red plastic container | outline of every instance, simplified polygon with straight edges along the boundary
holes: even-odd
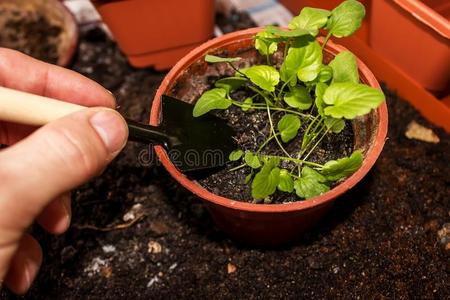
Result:
[[[214,23],[214,0],[167,0],[161,1],[139,0],[94,0],[93,3],[114,36],[120,48],[127,56],[131,64],[136,67],[145,67],[152,66],[159,70],[168,69],[187,53],[201,43],[213,37]]]
[[[155,150],[162,164],[177,181],[193,193],[204,200],[218,227],[235,239],[246,244],[268,246],[276,246],[294,240],[317,223],[330,208],[335,199],[358,183],[367,173],[374,164],[383,148],[387,132],[387,125],[388,119],[386,102],[377,109],[362,119],[354,123],[355,131],[364,134],[357,134],[355,141],[358,148],[364,149],[364,159],[363,166],[350,177],[327,193],[309,200],[285,204],[264,205],[241,202],[215,195],[181,173],[170,161],[164,148],[156,145]],[[188,54],[175,65],[163,81],[154,98],[151,111],[150,124],[156,126],[160,123],[161,107],[161,95],[168,94],[183,99],[183,86],[189,86],[187,81],[194,76],[203,76],[208,70],[208,66],[203,60],[205,54],[226,51],[231,57],[237,53],[243,54],[242,50],[252,48],[254,35],[262,29],[255,28],[229,34],[205,43]],[[371,72],[359,59],[358,64],[362,81],[373,87],[379,88],[379,84]],[[324,58],[326,62],[331,60],[336,54],[346,49],[331,42],[325,48]]]
[[[372,2],[372,12],[370,34],[370,44],[373,49],[404,72],[423,87],[437,95],[445,96],[450,90],[450,2],[446,0],[427,0],[423,1],[413,0],[378,0]]]

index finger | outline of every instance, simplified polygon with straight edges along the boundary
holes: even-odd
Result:
[[[73,71],[57,66],[45,63],[14,50],[4,48],[0,48],[0,86],[48,97],[89,107],[96,106],[103,106],[113,108],[116,106],[114,96],[107,90],[97,83]]]

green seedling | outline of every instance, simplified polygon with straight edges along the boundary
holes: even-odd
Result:
[[[245,182],[251,186],[253,199],[271,202],[270,196],[278,190],[285,193],[294,193],[301,198],[308,199],[322,194],[330,190],[332,184],[351,175],[359,169],[364,158],[360,150],[356,150],[348,157],[329,161],[322,165],[308,160],[327,135],[340,134],[345,127],[346,122],[369,113],[373,109],[375,109],[386,99],[381,91],[361,83],[356,58],[351,52],[346,51],[339,53],[327,66],[323,62],[323,50],[331,36],[338,38],[350,36],[359,28],[365,13],[364,5],[354,0],[346,0],[331,11],[306,7],[289,24],[288,29],[269,26],[255,36],[255,48],[267,63],[239,70],[234,64],[242,58],[225,58],[207,54],[205,60],[209,63],[227,63],[236,71],[235,76],[220,79],[215,83],[215,87],[203,93],[196,104],[193,113],[195,117],[200,116],[212,110],[227,109],[233,105],[245,111],[254,110],[264,110],[267,114],[267,122],[270,126],[270,133],[255,153],[239,149],[230,154],[230,161],[243,163],[230,171],[247,167],[249,171]],[[253,95],[242,101],[234,100],[230,94],[239,89],[245,89]],[[270,143],[276,143],[284,155],[271,155],[263,154],[263,150]],[[286,144],[297,141],[301,147],[296,155],[289,154],[285,148]],[[272,61],[272,57],[279,49],[283,49],[283,60],[279,69]],[[326,31],[326,36],[321,45],[316,38],[321,30]],[[295,163],[295,168],[289,169],[281,167],[283,162]],[[273,118],[274,113],[284,114],[275,125]],[[306,130],[300,135],[299,130],[302,124],[306,124]]]

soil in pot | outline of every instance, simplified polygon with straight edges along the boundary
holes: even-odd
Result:
[[[292,193],[277,192],[264,200],[253,200],[250,184],[246,183],[246,176],[251,173],[251,168],[247,167],[234,170],[241,162],[230,162],[225,168],[207,176],[197,180],[200,184],[214,194],[238,201],[256,203],[285,203],[298,201],[299,197]],[[270,127],[266,110],[250,110],[245,112],[236,106],[232,106],[224,111],[213,111],[212,113],[225,120],[236,132],[235,138],[238,149],[247,150],[255,153],[270,134]],[[215,82],[223,77],[233,76],[235,70],[226,64],[210,64],[207,72],[204,76],[200,75],[189,76],[188,82],[181,78],[169,93],[189,102],[195,101],[201,93],[214,87]],[[345,157],[350,156],[354,149],[354,135],[351,122],[347,121],[344,130],[338,134],[328,134],[311,154],[307,160],[316,163],[323,164],[330,160],[335,160]],[[265,58],[256,53],[252,48],[242,48],[240,56],[246,57],[238,65],[238,69],[265,63]],[[304,121],[296,138],[284,146],[286,150],[292,157],[296,157],[299,152],[303,135],[308,127],[309,122]],[[242,102],[247,98],[255,95],[249,89],[241,88],[231,94],[232,99]],[[283,155],[274,139],[259,153],[268,155]],[[284,50],[282,46],[272,57],[272,63],[280,68]],[[283,115],[279,112],[272,111],[273,124],[277,124]],[[296,164],[289,162],[282,162],[280,167],[290,170],[296,168]],[[311,108],[311,115],[316,116],[318,111]],[[226,51],[222,51],[218,55],[223,57],[227,55]],[[258,96],[254,101],[262,103],[262,99]],[[195,73],[195,66],[186,71]],[[337,185],[342,181],[332,183],[331,188]]]
[[[52,24],[48,18],[38,12],[27,10],[21,10],[10,8],[0,6],[0,24],[2,24],[0,34],[0,46],[17,50],[38,59],[51,63],[56,64],[59,58],[58,49],[61,39],[62,27]]]
[[[237,148],[255,152],[269,134],[270,128],[267,122],[267,113],[264,111],[259,111],[245,112],[234,106],[225,111],[218,112],[215,114],[226,120],[231,127],[235,129],[236,133]],[[246,176],[252,171],[247,167],[235,171],[231,171],[241,163],[234,162],[229,164],[223,169],[203,179],[198,182],[215,194],[232,199],[248,202],[252,202],[252,198],[250,186],[245,182]],[[316,163],[323,164],[330,160],[334,160],[351,155],[354,146],[353,141],[354,136],[351,126],[347,123],[344,131],[340,135],[332,134],[328,135],[319,145],[315,152],[311,155],[309,160]],[[291,193],[285,193],[277,191],[271,198],[271,202],[266,201],[266,203],[284,203],[296,201],[300,198]],[[295,157],[300,149],[301,139],[297,138],[290,142],[285,147],[289,154]],[[271,142],[261,153],[264,154],[275,154],[279,149],[275,142]],[[241,100],[247,98],[248,94],[242,91],[233,95],[233,99]],[[294,163],[284,162],[281,166],[287,169],[291,169],[295,167]],[[301,137],[306,130],[308,124],[303,123],[298,136]],[[274,123],[277,123],[281,117],[281,114],[274,113],[273,118]]]

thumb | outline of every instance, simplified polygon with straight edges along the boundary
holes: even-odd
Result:
[[[82,184],[103,170],[106,166],[123,148],[127,140],[128,132],[125,122],[121,115],[114,110],[108,109],[92,108],[75,113],[44,126],[22,141],[12,147],[6,149],[0,153],[0,238],[0,246],[6,236],[1,229],[8,228],[11,235],[20,235],[9,237],[18,240],[23,230],[32,224],[34,220],[51,201],[60,195]]]

